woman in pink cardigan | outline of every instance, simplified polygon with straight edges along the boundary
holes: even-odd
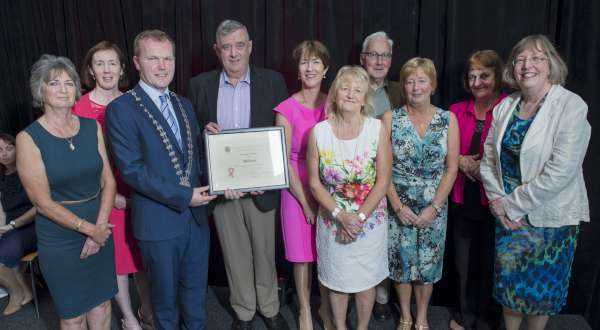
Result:
[[[490,319],[499,314],[493,310],[491,295],[494,252],[494,219],[487,206],[488,202],[479,175],[479,166],[484,144],[492,119],[492,110],[507,94],[501,93],[503,62],[494,50],[481,50],[472,54],[467,61],[463,81],[465,89],[472,95],[470,99],[450,105],[450,110],[457,116],[460,132],[460,146],[459,171],[451,195],[451,217],[452,223],[449,227],[454,249],[453,257],[457,273],[458,303],[454,311],[450,325],[450,329],[474,329],[476,322],[494,323]]]

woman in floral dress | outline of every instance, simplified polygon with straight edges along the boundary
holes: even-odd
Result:
[[[394,280],[401,307],[401,317],[397,330],[411,330],[413,322],[411,311],[411,295],[414,290],[417,309],[415,329],[419,330],[428,329],[427,310],[434,283],[441,279],[445,242],[447,211],[447,198],[453,186],[458,169],[459,135],[456,117],[450,112],[437,108],[431,104],[431,99],[436,87],[436,72],[433,62],[429,59],[417,57],[405,63],[400,72],[400,82],[403,87],[401,94],[406,101],[406,105],[385,114],[382,120],[390,131],[393,149],[392,174],[392,182],[387,195],[390,203],[389,242],[390,279]]]
[[[387,130],[382,128],[380,120],[368,116],[372,109],[369,79],[365,70],[357,66],[346,66],[340,69],[329,93],[327,106],[329,119],[314,126],[308,145],[307,160],[311,192],[320,206],[317,218],[317,255],[319,282],[330,290],[330,298],[336,329],[346,329],[346,312],[350,293],[355,293],[358,320],[357,329],[362,330],[367,328],[375,298],[375,286],[388,276],[386,203],[385,194],[390,181],[391,149]]]

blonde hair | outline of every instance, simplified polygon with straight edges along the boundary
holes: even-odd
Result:
[[[400,89],[400,93],[403,100],[406,100],[406,93],[404,87],[406,80],[409,76],[417,71],[417,69],[421,68],[427,77],[430,79],[432,88],[432,94],[435,93],[437,86],[437,75],[435,67],[433,61],[427,58],[421,57],[415,57],[408,60],[402,67],[399,74],[400,78],[399,80],[402,86]]]
[[[142,40],[150,39],[159,42],[165,41],[165,40],[169,41],[172,46],[173,54],[175,54],[175,43],[173,39],[165,32],[160,30],[146,30],[139,33],[134,39],[133,47],[135,56],[140,56],[141,51],[141,47],[140,45]]]
[[[504,70],[503,78],[505,83],[511,87],[515,88],[519,88],[514,76],[514,61],[519,54],[526,50],[536,50],[542,52],[547,57],[550,73],[548,79],[552,84],[564,85],[568,73],[568,69],[564,61],[560,56],[551,41],[544,35],[531,35],[522,39],[512,48]]]
[[[365,95],[364,104],[360,111],[363,116],[369,116],[374,112],[373,99],[373,92],[369,82],[369,77],[365,69],[360,66],[351,66],[347,65],[340,68],[329,90],[327,101],[327,112],[330,117],[335,117],[339,116],[339,109],[336,103],[337,96],[341,85],[351,79],[357,80],[362,84],[366,91]]]

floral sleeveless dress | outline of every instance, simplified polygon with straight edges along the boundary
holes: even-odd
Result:
[[[437,108],[424,136],[420,137],[414,128],[405,107],[392,110],[392,120],[391,137],[393,158],[392,165],[392,182],[403,204],[410,208],[417,215],[425,208],[431,204],[444,173],[449,123],[449,112]],[[433,224],[425,228],[420,228],[402,225],[393,212],[390,212],[389,231],[388,242],[389,246],[390,278],[397,282],[406,283],[414,281],[420,281],[424,283],[434,283],[441,279],[445,244],[447,217],[447,203],[444,204]]]
[[[319,281],[326,287],[337,291],[349,293],[360,292],[375,286],[388,276],[387,241],[387,206],[385,196],[365,221],[362,232],[355,241],[348,243],[341,242],[338,233],[339,223],[333,218],[328,210],[320,208],[317,220],[317,254]],[[381,125],[380,119],[366,118],[358,138],[350,140],[336,139],[329,121],[323,121],[315,126],[314,131],[319,157],[319,169],[321,181],[342,210],[356,212],[364,202],[376,180],[376,156]]]

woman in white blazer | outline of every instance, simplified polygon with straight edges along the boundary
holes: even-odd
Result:
[[[529,329],[544,329],[550,315],[559,313],[566,300],[569,280],[580,222],[589,222],[589,208],[582,167],[592,129],[587,120],[587,105],[579,96],[562,87],[567,76],[567,67],[548,38],[542,35],[525,37],[512,48],[504,74],[505,82],[519,91],[505,98],[494,110],[492,123],[484,148],[484,154],[480,167],[482,180],[492,212],[497,219],[495,245],[494,297],[503,307],[503,314],[507,330],[518,329],[523,318],[527,317]]]

